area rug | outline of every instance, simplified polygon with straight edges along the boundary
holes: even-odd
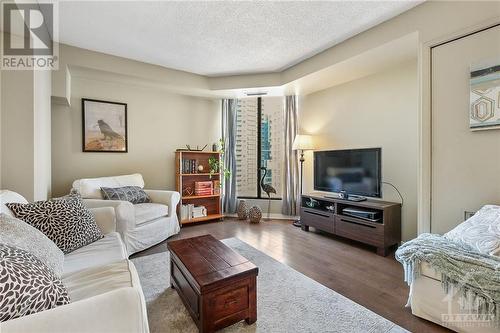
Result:
[[[257,286],[257,303],[258,321],[250,326],[243,321],[220,331],[221,332],[271,332],[275,333],[308,332],[377,332],[398,333],[407,331],[386,319],[270,257],[238,239],[232,238],[223,240],[223,242],[259,267]],[[184,306],[176,291],[170,288],[169,273],[169,252],[165,252],[132,259],[138,271],[147,304],[148,317],[151,333],[184,333],[199,332]]]

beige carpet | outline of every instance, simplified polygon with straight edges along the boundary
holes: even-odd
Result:
[[[257,294],[258,320],[254,325],[248,325],[243,321],[225,329],[220,332],[271,332],[275,333],[308,332],[386,332],[394,333],[407,331],[369,310],[268,256],[236,238],[223,240],[223,242],[250,260],[259,267]],[[132,259],[138,270],[147,303],[148,316],[151,333],[182,333],[199,332],[176,292],[170,287],[169,276],[169,252]]]

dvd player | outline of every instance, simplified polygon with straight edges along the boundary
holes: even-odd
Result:
[[[381,216],[381,215],[380,211],[377,211],[365,209],[357,207],[347,207],[342,210],[342,214],[354,217],[362,218],[367,219],[374,221],[380,220]]]

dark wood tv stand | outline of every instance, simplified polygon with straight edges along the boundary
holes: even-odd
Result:
[[[399,245],[401,241],[401,204],[399,203],[375,200],[369,200],[358,202],[349,201],[338,198],[326,197],[322,194],[312,193],[313,194],[302,195],[301,202],[300,214],[302,230],[309,231],[309,226],[326,232],[374,246],[377,250],[377,254],[386,256],[390,248],[395,245]],[[366,209],[378,213],[379,220],[377,221],[345,215],[342,211],[348,207]]]

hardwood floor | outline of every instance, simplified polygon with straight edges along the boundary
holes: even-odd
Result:
[[[316,231],[312,227],[310,232],[305,232],[291,225],[291,221],[277,220],[264,221],[259,224],[253,224],[232,219],[226,219],[225,221],[194,225],[183,227],[180,233],[168,240],[192,237],[197,235],[210,234],[219,239],[236,237],[281,262],[308,276],[320,283],[399,325],[412,332],[451,332],[442,327],[412,315],[410,309],[404,307],[407,300],[409,289],[403,281],[403,268],[394,258],[394,252],[386,257],[377,256],[373,248]],[[141,256],[159,252],[166,251],[166,241],[133,256]]]

